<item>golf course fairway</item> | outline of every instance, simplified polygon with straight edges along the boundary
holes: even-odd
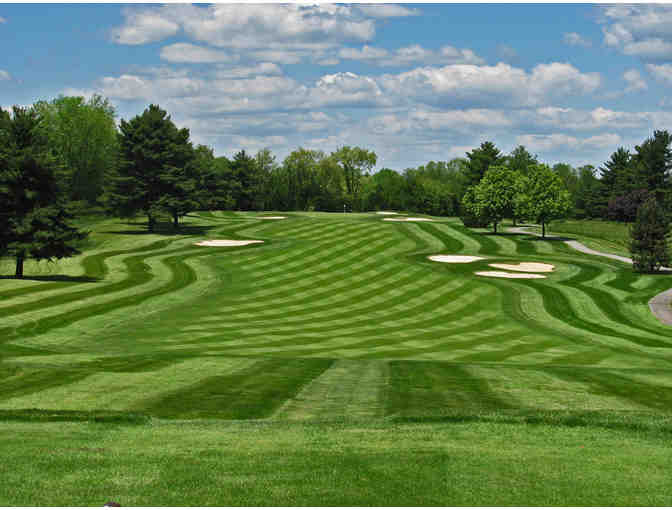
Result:
[[[651,315],[647,302],[672,286],[672,274],[640,275],[625,263],[576,252],[564,243],[524,234],[492,234],[482,229],[466,229],[457,218],[391,222],[376,214],[281,213],[271,222],[256,213],[198,212],[189,214],[176,234],[168,226],[151,235],[139,220],[100,219],[87,226],[91,233],[79,256],[52,263],[26,262],[24,280],[3,276],[0,285],[0,454],[13,468],[0,478],[0,505],[100,506],[108,501],[147,506],[310,506],[672,505],[669,468],[672,453],[672,328]],[[541,278],[494,278],[476,275],[500,264],[509,269],[552,266]],[[2,259],[0,275],[12,275],[13,260]],[[449,263],[450,256],[474,257],[473,262]],[[233,247],[220,241],[261,241]]]

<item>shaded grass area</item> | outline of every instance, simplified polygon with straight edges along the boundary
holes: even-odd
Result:
[[[0,506],[99,506],[110,500],[126,506],[593,506],[669,506],[672,501],[672,488],[669,483],[670,425],[662,426],[653,418],[638,416],[621,419],[635,425],[628,430],[595,426],[565,426],[549,420],[531,424],[496,415],[488,419],[418,423],[354,422],[311,423],[263,422],[155,422],[138,426],[98,423],[27,423],[5,422],[0,430],[0,455],[13,461],[0,480]]]

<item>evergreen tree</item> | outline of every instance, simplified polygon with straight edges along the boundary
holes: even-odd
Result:
[[[262,208],[263,204],[260,203],[260,192],[262,188],[262,182],[258,167],[254,158],[247,154],[244,149],[235,154],[231,164],[232,178],[235,182],[234,197],[237,209],[245,211],[250,210],[257,210]]]
[[[504,162],[504,158],[501,153],[492,142],[486,141],[481,144],[479,148],[474,149],[470,152],[466,153],[468,161],[465,170],[465,185],[470,186],[477,185],[483,177],[490,166],[502,164]]]
[[[663,266],[669,266],[671,257],[666,238],[670,235],[670,223],[665,212],[655,198],[650,198],[639,207],[636,220],[631,230],[631,238],[630,249],[633,261],[633,269],[638,272],[656,272]]]
[[[126,217],[142,212],[147,215],[149,231],[153,232],[158,214],[168,214],[173,218],[173,226],[177,229],[179,217],[198,207],[195,193],[196,177],[193,166],[194,150],[189,139],[189,130],[177,128],[165,111],[156,105],[151,105],[144,112],[127,122],[122,119],[120,127],[120,161],[118,170],[107,198],[108,206],[113,212]]]
[[[61,187],[63,172],[58,162],[49,152],[47,142],[41,130],[39,117],[35,109],[14,107],[12,117],[0,109],[0,142],[3,146],[0,155],[0,256],[10,256],[16,259],[15,277],[23,278],[24,261],[29,258],[40,260],[68,257],[78,253],[75,243],[87,236],[69,223],[73,218],[66,205],[65,196]]]
[[[513,150],[509,155],[505,157],[505,163],[511,170],[519,172],[522,175],[527,175],[531,167],[539,163],[537,156],[528,152],[524,146],[520,145]]]
[[[603,201],[607,202],[612,199],[633,190],[634,180],[631,157],[630,152],[621,146],[618,150],[611,155],[610,160],[605,163],[603,168],[600,169],[602,186],[601,191]]]
[[[670,179],[670,171],[672,168],[672,135],[666,130],[662,131],[658,130],[654,132],[653,136],[647,139],[640,145],[635,147],[636,152],[633,158],[634,164],[634,170],[637,182],[637,187],[647,189],[651,192],[658,193],[664,193],[666,189],[672,186]]]

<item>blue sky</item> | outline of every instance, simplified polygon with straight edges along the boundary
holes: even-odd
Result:
[[[213,147],[217,155],[232,156],[239,148],[254,152],[267,146],[281,159],[299,146],[330,152],[343,145],[357,145],[377,151],[380,167],[399,169],[459,156],[490,139],[506,153],[521,143],[544,162],[601,165],[618,146],[633,147],[657,129],[672,129],[672,5],[501,4],[213,4],[0,4],[0,105],[28,104],[60,95],[105,95],[115,104],[119,118],[131,118],[153,102],[165,108],[179,126],[190,127],[193,141]]]

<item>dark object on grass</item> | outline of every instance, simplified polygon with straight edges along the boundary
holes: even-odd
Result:
[[[105,503],[104,507],[119,507],[123,506],[116,502],[111,501],[106,503]]]

